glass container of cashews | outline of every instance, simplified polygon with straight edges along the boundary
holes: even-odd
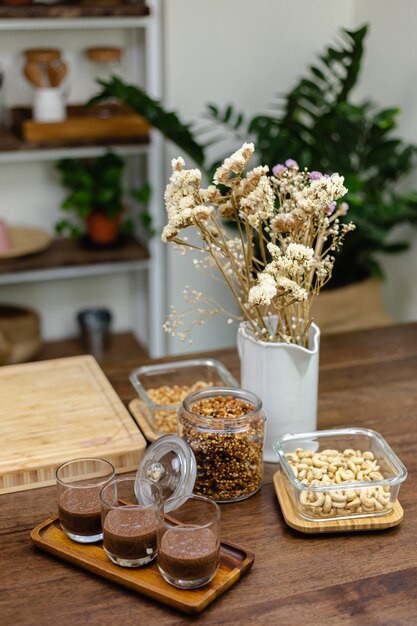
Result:
[[[400,486],[407,476],[407,470],[382,436],[373,430],[358,428],[346,428],[298,434],[288,434],[275,442],[274,448],[279,460],[287,491],[299,515],[304,519],[315,522],[385,515],[391,511],[398,496]]]

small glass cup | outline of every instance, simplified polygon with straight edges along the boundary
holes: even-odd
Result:
[[[100,492],[102,488],[114,478],[115,470],[112,464],[104,459],[92,458],[81,458],[64,463],[57,469],[56,473],[58,496],[58,507],[61,526],[66,535],[74,541],[81,543],[93,543],[102,539]]]
[[[158,511],[161,505],[161,488],[148,479],[124,477],[115,479],[103,488],[100,494],[103,532],[103,548],[110,560],[117,565],[130,568],[143,566],[150,562],[157,556],[157,543]]]
[[[214,501],[198,496],[190,496],[186,499],[182,497],[169,499],[160,509],[158,535],[158,566],[161,574],[167,582],[176,587],[184,589],[191,589],[203,586],[213,579],[219,566],[220,538],[220,508]],[[169,508],[170,516],[164,515],[165,504]]]

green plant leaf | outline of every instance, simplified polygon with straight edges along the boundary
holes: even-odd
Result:
[[[81,229],[79,226],[68,220],[61,220],[55,224],[55,231],[57,235],[61,237],[68,236],[74,238],[80,236],[82,233]]]
[[[203,166],[204,162],[204,152],[201,146],[197,142],[191,130],[191,126],[182,122],[176,112],[165,110],[160,102],[152,98],[144,91],[136,86],[125,83],[118,77],[113,76],[108,82],[104,81],[97,81],[102,88],[102,91],[90,101],[90,105],[96,103],[104,99],[112,98],[116,98],[127,104],[131,108],[145,118],[150,124],[156,128],[163,134],[165,138],[170,140],[191,157],[198,165]]]
[[[394,134],[399,114],[399,107],[392,106],[380,108],[368,100],[358,102],[351,99],[351,94],[360,76],[368,27],[365,25],[354,31],[343,29],[337,39],[320,54],[307,71],[287,93],[279,96],[266,114],[256,114],[241,126],[254,141],[259,162],[271,166],[284,162],[288,158],[294,158],[301,166],[331,174],[335,171],[345,176],[345,186],[349,189],[345,199],[351,205],[345,221],[353,221],[358,225],[338,252],[330,286],[339,286],[363,279],[371,275],[382,276],[381,268],[374,257],[377,252],[399,253],[405,244],[389,244],[387,238],[393,226],[402,223],[417,224],[417,191],[398,193],[398,184],[416,165],[416,147],[406,143]],[[214,125],[218,125],[222,134],[224,110],[212,104],[208,111]]]
[[[156,233],[156,231],[153,226],[153,222],[152,217],[148,212],[144,211],[139,214],[139,219],[142,226],[148,235],[149,237],[153,237]]]
[[[149,184],[145,182],[145,184],[138,188],[132,189],[130,193],[133,198],[137,201],[145,204],[149,202],[151,195],[151,188]]]

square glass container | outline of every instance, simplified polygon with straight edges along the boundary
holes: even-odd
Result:
[[[407,476],[407,470],[381,435],[371,429],[347,428],[285,435],[274,443],[274,449],[279,459],[280,467],[287,491],[299,515],[304,519],[315,522],[385,515],[391,511],[398,496],[400,486]],[[342,482],[338,483],[330,482],[322,483],[323,475],[331,473],[330,480],[334,480],[338,470],[343,473]],[[346,452],[340,466],[334,451]],[[364,476],[373,460],[379,468]],[[296,472],[292,469],[291,464],[297,466]],[[362,470],[359,479],[356,475]],[[374,472],[380,472],[381,478]],[[306,451],[312,452],[307,457]],[[298,448],[304,452],[296,452]],[[297,456],[287,456],[296,453]],[[370,473],[375,474],[369,478]]]
[[[238,383],[226,367],[215,359],[202,358],[177,361],[153,365],[147,365],[134,369],[130,374],[129,379],[142,401],[141,410],[154,432],[160,434],[177,433],[177,412],[181,405],[184,398],[191,392],[208,387],[239,387]]]

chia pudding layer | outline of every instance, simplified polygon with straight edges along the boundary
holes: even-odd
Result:
[[[104,523],[103,530],[103,545],[107,552],[118,558],[134,560],[147,557],[155,553],[157,548],[157,519],[156,512],[151,509],[144,509],[134,508],[127,506],[122,506],[118,508],[112,509],[107,513]]]
[[[89,487],[71,487],[60,494],[58,505],[60,522],[64,529],[75,535],[86,536],[96,535],[102,532],[101,521],[101,510],[99,498],[101,486],[93,486]]]
[[[217,569],[219,561],[219,544],[216,537],[209,528],[201,528],[183,527],[181,528],[172,528],[166,531],[161,540],[159,551],[159,567],[172,579],[188,580],[210,578]]]

